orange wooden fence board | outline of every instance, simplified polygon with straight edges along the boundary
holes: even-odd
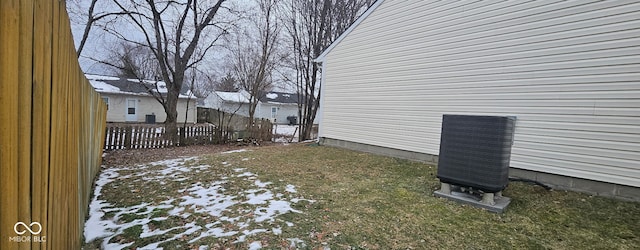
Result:
[[[36,0],[1,0],[0,5],[0,72],[0,234],[0,249],[79,249],[82,244],[84,219],[87,213],[93,180],[99,169],[105,130],[106,106],[87,81],[78,64],[64,1]]]
[[[18,167],[18,151],[17,147],[18,143],[18,88],[19,28],[19,1],[15,0],[0,1],[0,96],[0,143],[0,176],[4,179],[0,183],[0,204],[2,204],[2,208],[0,208],[0,235],[14,235],[13,224],[18,220]],[[8,244],[7,240],[0,240],[0,248],[4,249]]]
[[[30,182],[31,176],[30,160],[31,160],[30,144],[31,140],[31,117],[24,114],[31,114],[32,74],[33,63],[32,59],[33,49],[32,45],[33,37],[33,1],[20,1],[19,53],[18,64],[18,75],[19,79],[18,92],[19,105],[18,110],[18,167],[18,198],[18,221],[31,221],[31,199],[27,199],[31,193],[31,185],[23,185]],[[31,242],[25,242],[20,244],[20,248],[24,249],[31,248]]]
[[[39,15],[34,21],[34,34],[38,34],[39,39],[34,39],[33,51],[34,55],[39,55],[33,58],[34,67],[33,74],[33,123],[31,144],[32,160],[32,217],[32,221],[45,221],[47,217],[49,161],[50,127],[51,73],[52,15],[51,11],[52,5],[51,1],[45,0],[38,0],[35,4],[35,12]],[[39,244],[33,244],[32,249],[46,249],[46,242]],[[43,227],[41,235],[48,235],[47,227]]]

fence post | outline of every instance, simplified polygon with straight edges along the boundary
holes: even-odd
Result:
[[[125,129],[124,148],[126,149],[130,149],[131,147],[132,134],[132,130],[131,126],[126,126]]]
[[[110,144],[109,141],[109,135],[110,135],[109,131],[109,127],[105,127],[104,142],[103,148],[106,150],[110,149],[108,148]]]
[[[264,132],[265,124],[265,119],[263,119],[265,118],[261,119],[259,129],[259,134],[258,136],[259,140],[264,140],[265,136]]]
[[[209,130],[208,133],[209,135],[208,140],[209,144],[213,144],[213,138],[215,135],[215,129],[214,127],[208,126],[207,129]]]
[[[136,126],[132,128],[132,148],[136,149],[139,148],[138,142],[139,144],[140,131],[141,127],[140,126]]]
[[[185,139],[186,136],[185,131],[185,127],[180,127],[179,130],[179,139],[178,146],[184,146],[186,140]]]
[[[269,141],[272,141],[273,139],[273,128],[274,124],[270,122],[269,121],[268,136]]]
[[[117,128],[118,134],[118,149],[124,149],[124,145],[126,132],[124,127],[119,127]]]
[[[262,140],[266,141],[270,140],[269,133],[268,128],[269,130],[270,125],[270,121],[269,120],[265,120],[262,125]]]

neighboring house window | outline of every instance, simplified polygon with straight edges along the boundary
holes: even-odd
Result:
[[[136,99],[126,99],[125,121],[128,122],[137,122],[138,117],[137,114],[137,107],[138,109],[137,102],[139,102],[140,101]]]
[[[272,107],[271,110],[271,118],[274,119],[276,118],[277,112],[277,107]]]
[[[107,97],[102,97],[102,99],[105,103],[107,107],[107,111],[109,108],[109,98]]]
[[[136,114],[135,101],[136,100],[128,100],[129,104],[128,102],[128,114],[132,115],[135,114]]]

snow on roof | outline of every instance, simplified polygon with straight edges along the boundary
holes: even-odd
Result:
[[[86,78],[90,80],[119,80],[119,78],[118,77],[106,76],[97,75],[89,74],[85,74]]]
[[[264,103],[283,104],[295,104],[297,105],[299,100],[298,95],[294,93],[287,93],[283,92],[271,91],[272,92],[267,92],[267,93],[260,96],[259,100]]]
[[[245,103],[249,103],[249,99],[244,95],[240,92],[228,92],[216,91],[215,93],[224,101],[228,102]]]
[[[119,88],[106,83],[106,82],[101,81],[97,80],[89,80],[90,84],[94,87],[95,90],[99,92],[114,93],[119,93],[121,92]]]
[[[154,85],[157,87],[152,90],[155,92],[166,94],[168,92],[166,87],[166,83],[162,81],[144,80],[142,80],[143,83],[148,84]],[[127,79],[127,81],[132,82],[139,83],[142,81],[138,79]]]
[[[159,81],[157,83],[153,82],[153,84],[156,84],[156,89],[153,89],[153,91],[160,93],[166,94],[168,91],[166,87],[166,86],[165,82]]]
[[[141,96],[150,95],[148,89],[154,92],[166,95],[167,91],[166,83],[162,81],[142,80],[142,84],[139,79],[126,79],[115,77],[86,74],[87,79],[97,92],[104,93],[121,94]],[[195,98],[190,90],[183,86],[183,89],[179,95],[179,98]]]

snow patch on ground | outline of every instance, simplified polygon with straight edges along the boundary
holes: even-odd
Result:
[[[289,184],[284,188],[290,195],[273,194],[272,189],[279,189],[273,183],[260,181],[257,175],[242,168],[231,169],[234,174],[217,176],[219,180],[210,180],[186,184],[173,198],[151,203],[142,203],[127,207],[119,207],[102,199],[101,195],[105,187],[110,183],[132,178],[138,178],[134,181],[142,181],[163,183],[188,179],[183,174],[192,171],[206,170],[212,166],[195,164],[198,160],[197,156],[160,161],[130,167],[104,168],[97,180],[93,198],[90,204],[90,213],[84,229],[84,236],[87,243],[97,240],[101,242],[101,249],[121,249],[130,247],[134,242],[121,243],[117,240],[110,242],[115,237],[132,227],[140,226],[142,231],[138,237],[147,239],[151,237],[162,239],[142,247],[144,249],[158,249],[162,243],[189,237],[189,243],[194,243],[203,238],[210,237],[218,238],[229,237],[236,242],[243,242],[251,235],[270,233],[279,236],[282,232],[281,226],[275,224],[277,216],[288,213],[303,213],[292,208],[290,204],[305,200],[311,203],[315,201],[292,196],[296,191],[294,185]],[[196,218],[211,218],[212,222],[204,226],[191,222],[164,229],[148,226],[156,222],[167,221],[170,217],[181,218],[187,222]],[[257,240],[248,245],[250,249],[259,249],[263,246]],[[292,245],[300,247],[305,243],[290,239]],[[121,176],[119,172],[126,170],[128,174],[135,169],[135,173]],[[235,186],[241,181],[246,188],[240,189]],[[122,220],[125,216],[132,217],[136,218],[126,222]],[[292,227],[294,223],[286,222],[286,226]],[[246,150],[235,150],[230,152],[242,152]],[[159,215],[155,211],[165,211]],[[224,165],[221,167],[228,167],[232,164]],[[157,237],[166,234],[165,238]]]
[[[298,238],[287,238],[287,239],[290,243],[290,248],[292,249],[296,249],[305,248],[306,246],[306,244],[304,244],[304,241]]]
[[[244,149],[240,149],[238,150],[234,150],[222,152],[222,154],[237,153],[241,152],[245,152],[248,150]]]
[[[254,250],[261,249],[262,247],[261,242],[257,241],[252,242],[249,246],[249,250]]]
[[[285,189],[286,192],[295,193],[297,193],[296,189],[295,191],[295,186],[290,184],[288,184]]]
[[[186,195],[181,197],[184,201],[179,203],[180,206],[191,208],[193,211],[201,213],[207,213],[215,217],[220,217],[225,210],[237,203],[233,201],[237,196],[230,195],[226,195],[222,192],[225,190],[221,185],[227,182],[223,181],[219,181],[204,185],[200,183],[197,183],[182,192],[187,191],[190,195]]]
[[[104,209],[110,207],[110,204],[98,199],[102,189],[106,184],[114,180],[119,174],[113,169],[104,169],[99,177],[96,181],[96,185],[94,189],[94,196],[89,206],[89,210],[90,216],[85,223],[84,236],[87,242],[91,241],[98,238],[108,236],[113,233],[108,229],[116,226],[110,221],[104,221],[101,219],[105,214]]]
[[[236,177],[250,177],[254,175],[253,173],[249,172],[245,172],[241,174]]]

